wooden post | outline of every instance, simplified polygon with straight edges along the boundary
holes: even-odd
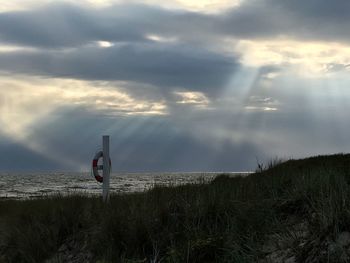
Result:
[[[109,136],[103,136],[103,193],[103,200],[104,202],[108,202],[109,200],[109,195],[110,177],[110,166],[109,159],[110,161],[109,152]]]

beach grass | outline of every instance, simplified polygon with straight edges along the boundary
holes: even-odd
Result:
[[[176,186],[155,186],[150,190],[142,193],[118,194],[112,195],[109,204],[103,204],[100,197],[75,194],[64,196],[57,195],[33,200],[0,200],[0,262],[91,262],[266,262],[277,262],[288,259],[292,262],[346,262],[350,259],[346,250],[349,245],[346,240],[339,245],[339,236],[350,231],[350,154],[339,154],[330,156],[321,156],[300,160],[289,160],[285,162],[272,162],[266,167],[260,165],[257,172],[248,176],[234,177],[223,174],[219,175],[212,181]]]

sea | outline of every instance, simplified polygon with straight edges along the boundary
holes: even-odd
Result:
[[[93,195],[97,195],[101,194],[102,188],[102,184],[96,181],[91,172],[67,173],[56,173],[0,173],[0,199],[24,199],[39,198],[55,194],[67,195],[76,193]],[[156,185],[171,185],[171,186],[204,182],[208,182],[212,180],[220,173],[212,173],[197,172],[193,173],[112,173],[110,176],[110,193],[126,193],[147,191]],[[234,172],[232,173],[224,173],[233,176],[247,175],[250,172]]]

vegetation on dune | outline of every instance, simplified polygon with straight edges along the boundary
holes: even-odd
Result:
[[[113,195],[109,204],[103,204],[99,198],[78,195],[49,197],[44,199],[17,201],[13,200],[0,201],[0,262],[181,262],[348,262],[350,258],[347,250],[350,242],[350,155],[331,155],[271,164],[267,170],[260,166],[259,171],[249,176],[232,178],[227,175],[219,175],[212,182],[171,187],[156,186],[151,190],[144,193]]]

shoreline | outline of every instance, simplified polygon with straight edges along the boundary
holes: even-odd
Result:
[[[102,187],[102,184],[97,183],[88,173],[68,173],[64,174],[55,172],[51,174],[38,174],[38,179],[35,179],[32,183],[27,177],[25,183],[15,185],[11,185],[12,179],[10,180],[0,176],[0,181],[1,185],[0,192],[0,201],[4,199],[14,199],[19,200],[23,199],[44,198],[47,196],[58,194],[67,195],[76,194],[99,195]],[[223,173],[217,172],[208,173],[204,172],[174,173],[162,173],[155,174],[143,173],[114,173],[111,178],[112,180],[111,193],[142,192],[146,191],[154,185],[176,185],[200,182],[203,180],[210,181],[218,175]],[[239,176],[245,176],[251,174],[251,172],[232,172],[224,174],[232,177]],[[65,182],[66,178],[78,178],[70,185]],[[16,177],[20,182],[22,174]],[[58,180],[56,182],[53,177],[51,177],[57,175]],[[45,185],[45,181],[47,179],[50,185]],[[29,174],[24,176],[31,176]],[[163,181],[160,179],[164,177]],[[187,176],[191,177],[186,179]],[[43,185],[42,189],[39,188]]]

